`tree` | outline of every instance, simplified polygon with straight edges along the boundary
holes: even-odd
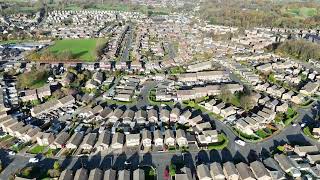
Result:
[[[244,95],[240,97],[240,104],[242,108],[246,111],[250,110],[252,107],[254,102],[253,101],[252,97],[249,95]]]
[[[220,98],[223,100],[221,101],[228,102],[229,102],[232,96],[232,94],[230,90],[228,89],[226,85],[222,85],[221,87]]]

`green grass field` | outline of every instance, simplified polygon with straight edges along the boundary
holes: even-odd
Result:
[[[55,44],[49,47],[48,50],[56,54],[58,54],[64,51],[70,51],[75,58],[79,60],[86,61],[95,61],[96,59],[96,54],[95,50],[98,39],[68,39],[64,40],[59,40],[55,42]]]
[[[292,15],[300,17],[311,17],[317,15],[317,9],[315,8],[311,8],[303,7],[301,8],[296,8],[288,9],[287,12]]]

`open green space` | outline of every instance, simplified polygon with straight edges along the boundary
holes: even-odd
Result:
[[[35,89],[44,86],[47,82],[49,76],[49,72],[45,70],[40,70],[32,69],[34,70],[18,75],[17,80],[17,88],[20,89],[28,88],[31,89]]]
[[[58,55],[63,52],[67,51],[71,53],[73,58],[73,59],[91,62],[96,60],[96,56],[97,56],[96,52],[96,48],[98,39],[66,39],[62,40],[59,40],[55,42],[53,46],[48,47],[48,50],[54,54]]]
[[[34,154],[43,153],[44,149],[45,151],[46,146],[40,146],[38,145],[34,147],[28,151],[29,153]]]

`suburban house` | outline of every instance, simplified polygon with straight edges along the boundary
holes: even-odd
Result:
[[[275,153],[274,158],[278,163],[279,165],[282,169],[284,171],[287,173],[296,174],[297,171],[301,172],[293,165],[293,163],[291,161],[286,155],[282,154],[276,154]]]
[[[77,170],[74,177],[74,180],[81,180],[88,179],[88,170],[83,168],[81,168]]]
[[[238,180],[239,178],[238,172],[235,166],[232,162],[229,161],[229,162],[224,163],[223,166],[223,171],[227,180]]]
[[[160,117],[159,117],[161,122],[163,122],[168,123],[170,119],[170,114],[169,110],[165,109],[161,109],[160,112]]]
[[[112,113],[113,112],[112,109],[108,108],[110,107],[105,107],[96,117],[97,120],[103,120],[108,118]]]
[[[319,152],[319,148],[318,147],[314,145],[306,146],[300,146],[296,145],[294,148],[294,152],[300,156],[300,157],[304,157],[308,154],[317,154]]]
[[[197,138],[200,145],[207,145],[213,143],[218,142],[218,134],[216,130],[208,130],[201,132],[204,134],[198,135],[197,134]]]
[[[215,180],[224,180],[225,178],[225,177],[221,164],[217,162],[214,162],[210,164],[210,171],[211,177]]]
[[[308,159],[310,164],[315,164],[319,162],[320,162],[320,154],[316,154],[312,155],[311,154],[307,154],[306,158]]]
[[[198,177],[199,180],[212,180],[212,178],[210,174],[210,172],[207,166],[208,165],[203,164],[199,164],[201,165],[198,165],[196,170]]]
[[[141,145],[140,144],[140,134],[127,134],[126,137],[126,143],[127,147],[132,147]]]
[[[104,174],[103,171],[97,168],[94,169],[93,168],[90,172],[88,180],[101,180],[102,179]]]
[[[160,130],[155,130],[153,133],[153,140],[156,147],[162,147],[164,145],[164,141],[163,136]]]
[[[172,130],[167,129],[165,132],[164,137],[165,135],[164,141],[165,145],[169,146],[170,147],[175,146],[175,140],[174,135],[172,131]]]
[[[123,147],[124,139],[124,134],[117,132],[113,135],[112,139],[111,148],[114,149],[121,149]]]
[[[188,146],[188,143],[185,132],[183,131],[185,130],[178,129],[176,132],[176,141],[179,147],[184,147]]]
[[[232,106],[228,106],[228,107],[221,109],[220,114],[223,118],[225,118],[229,116],[233,115],[237,113],[236,109]]]
[[[253,161],[255,162],[250,163],[250,167],[253,173],[257,179],[258,180],[272,180],[272,179],[268,171],[265,167],[262,162],[258,161]]]
[[[242,162],[241,162],[237,164],[236,163],[236,167],[239,174],[240,179],[243,180],[255,180],[255,177],[250,168],[248,165]]]
[[[129,174],[131,174],[129,170],[123,169],[125,170],[122,170],[118,171],[118,180],[130,180],[131,179],[131,175]]]
[[[143,129],[142,132],[142,143],[145,148],[150,148],[152,144],[152,141],[151,132],[145,129]]]
[[[70,137],[70,135],[66,132],[60,132],[57,136],[53,143],[51,145],[50,143],[50,148],[53,149],[57,149],[64,148],[67,141]]]
[[[309,96],[316,93],[318,90],[320,85],[319,85],[320,83],[318,82],[308,82],[300,91],[301,94]]]
[[[88,133],[83,139],[82,144],[81,142],[80,148],[82,148],[84,150],[92,150],[95,144],[96,139],[97,135],[97,133]]]
[[[96,150],[98,151],[102,151],[108,149],[110,144],[111,138],[110,132],[106,131],[102,131],[104,132],[99,133],[99,136],[97,141],[95,145]]]
[[[72,170],[68,169],[64,169],[66,170],[62,171],[58,180],[69,180],[73,179],[74,174]]]
[[[225,106],[225,104],[226,103],[222,102],[218,104],[217,104],[212,107],[212,112],[216,114],[220,114],[221,112],[221,108],[222,110]]]
[[[201,123],[203,119],[202,118],[199,114],[198,116],[192,118],[188,120],[188,124],[193,127],[197,125],[196,124],[200,123],[200,121]]]
[[[109,170],[106,170],[104,174],[104,178],[102,179],[107,180],[116,180],[117,175],[117,171],[112,169],[107,169]]]
[[[133,180],[145,180],[145,173],[143,169],[137,169],[133,171]]]
[[[122,122],[125,124],[130,124],[132,122],[135,115],[135,112],[133,110],[129,109],[128,109],[123,113],[122,118]]]
[[[153,109],[149,109],[151,110],[148,110],[148,120],[150,123],[154,123],[158,122],[158,114],[157,110]]]
[[[174,122],[178,121],[178,119],[180,115],[180,109],[179,108],[176,108],[172,109],[172,110],[170,114],[170,122]]]
[[[74,133],[68,141],[66,145],[66,148],[71,149],[77,149],[82,141],[82,140],[84,136],[84,134],[79,132],[75,132],[77,133]]]
[[[187,110],[183,112],[179,117],[178,123],[183,124],[185,124],[187,121],[187,119],[188,121],[192,114],[189,110]]]
[[[108,121],[113,124],[120,119],[123,113],[124,113],[123,110],[120,109],[120,108],[116,108],[118,109],[115,109],[111,115],[109,117]]]
[[[37,141],[37,137],[41,135],[42,135],[41,130],[40,128],[36,127],[31,129],[23,136],[23,138],[22,139],[26,142],[30,141],[34,142],[32,141]]]
[[[54,135],[51,133],[46,133],[42,132],[41,135],[42,136],[37,137],[37,142],[39,146],[49,146],[54,140]]]
[[[137,124],[145,124],[147,119],[147,112],[144,110],[140,110],[142,109],[138,110],[135,114],[134,120],[135,119]]]

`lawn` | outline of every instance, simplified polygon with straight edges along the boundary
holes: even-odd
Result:
[[[34,147],[28,151],[28,152],[32,154],[36,154],[41,153],[45,150],[46,146],[40,146],[38,145]]]
[[[260,129],[254,133],[263,139],[268,137],[273,133],[271,132],[265,132],[268,130],[263,129]]]
[[[98,39],[66,39],[64,40],[60,40],[56,41],[54,45],[51,46],[47,49],[51,52],[55,54],[58,54],[65,51],[69,51],[74,57],[75,59],[85,61],[91,62],[96,60],[96,47]]]
[[[225,146],[226,148],[229,142],[229,139],[227,138],[225,134],[219,134],[218,137],[218,142],[214,143],[209,145],[208,148],[210,150],[214,149],[217,150],[221,150],[225,148]]]

